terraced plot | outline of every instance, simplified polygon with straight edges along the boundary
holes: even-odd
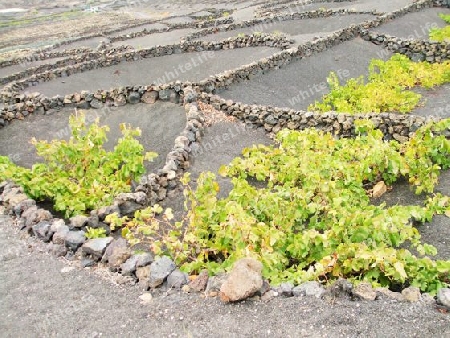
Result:
[[[31,62],[26,62],[19,64],[6,67],[0,68],[0,77],[6,77],[12,75],[16,73],[22,72],[29,68],[35,67],[46,64],[50,64],[55,63],[66,58],[62,57],[58,57],[60,58],[54,58],[50,60],[35,61]]]
[[[100,125],[108,125],[110,130],[105,148],[111,150],[121,135],[119,127],[120,123],[128,123],[134,128],[139,127],[143,133],[139,139],[147,151],[155,151],[160,155],[152,162],[147,164],[146,169],[150,172],[156,171],[164,164],[167,153],[173,148],[175,138],[179,135],[186,125],[186,115],[183,107],[179,105],[157,101],[154,105],[140,104],[86,111],[86,121],[91,122],[98,118],[100,119]],[[49,115],[33,115],[21,121],[15,121],[0,133],[0,154],[9,156],[14,162],[22,166],[31,167],[38,159],[33,146],[27,142],[33,137],[49,141],[53,139],[68,139],[70,132],[68,121],[70,114],[76,113],[74,109],[67,108]]]
[[[419,12],[414,12],[406,14],[406,15],[395,20],[381,25],[373,29],[376,32],[407,39],[428,39],[429,30],[432,28],[440,28],[445,27],[446,23],[437,15],[440,13],[450,14],[450,9],[440,8],[430,8]]]
[[[235,37],[241,34],[251,34],[255,32],[272,33],[283,33],[296,42],[301,43],[312,40],[313,38],[327,35],[338,30],[349,26],[353,24],[359,24],[365,21],[373,20],[375,17],[371,15],[355,15],[340,15],[323,18],[296,20],[292,20],[277,22],[256,25],[252,27],[222,32],[197,38],[196,40],[211,41],[218,41],[226,39],[230,37]]]
[[[156,33],[149,35],[141,37],[130,39],[123,41],[118,41],[111,44],[115,47],[118,47],[122,45],[130,45],[136,49],[140,49],[149,48],[159,45],[167,45],[172,44],[179,43],[182,38],[189,34],[195,30],[188,28],[190,29],[180,29],[162,33]]]
[[[144,29],[148,30],[157,29],[162,29],[167,28],[167,25],[158,22],[156,23],[155,23],[144,25],[139,26],[119,31],[114,33],[108,34],[108,37],[113,37],[122,36],[133,33],[139,32],[144,30]]]
[[[345,9],[357,11],[374,11],[381,13],[393,12],[411,3],[411,1],[407,0],[387,1],[367,0],[357,0],[353,1],[322,2],[316,3],[308,1],[295,1],[290,4],[274,7],[273,12],[280,14],[288,14],[296,12],[310,11],[324,9]]]
[[[330,72],[334,71],[342,81],[365,74],[369,63],[372,58],[389,58],[390,53],[373,44],[358,38],[351,41],[345,42],[323,52],[318,55],[295,61],[280,69],[255,76],[248,81],[242,82],[232,86],[219,94],[225,98],[249,104],[260,104],[304,110],[312,103],[328,92],[328,87],[326,79]],[[282,92],[278,89],[282,87]]]
[[[254,47],[229,50],[194,53],[175,54],[157,58],[150,58],[133,62],[124,62],[120,64],[108,67],[96,69],[87,72],[75,74],[65,78],[60,78],[31,87],[27,88],[28,93],[37,91],[47,96],[62,95],[88,90],[92,92],[98,89],[105,89],[136,85],[148,85],[152,83],[161,84],[178,80],[185,81],[199,81],[215,74],[247,64],[273,54],[275,49],[264,47]],[[187,63],[191,66],[186,67]]]

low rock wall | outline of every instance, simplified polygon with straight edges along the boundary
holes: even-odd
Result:
[[[80,73],[94,69],[112,66],[124,62],[131,62],[148,58],[159,57],[174,54],[224,50],[229,49],[250,47],[263,46],[285,49],[292,43],[283,36],[275,36],[268,34],[260,34],[241,37],[237,37],[223,41],[213,42],[193,41],[170,45],[153,47],[153,48],[138,50],[122,48],[117,52],[117,50],[107,50],[103,52],[82,55],[78,57],[52,65],[45,65],[50,69],[41,73],[37,73],[25,79],[20,79],[23,74],[21,73],[14,75],[13,78],[20,78],[11,82],[4,87],[0,96],[4,103],[10,103],[10,99],[13,93],[17,93],[29,87],[61,77],[70,76],[71,74]]]
[[[229,115],[233,116],[246,123],[258,127],[262,127],[268,132],[275,133],[284,128],[295,130],[302,130],[308,128],[316,128],[340,137],[351,137],[356,135],[354,125],[355,120],[368,119],[374,123],[375,127],[383,132],[386,140],[390,140],[394,139],[400,142],[405,142],[419,128],[429,122],[434,121],[438,121],[439,117],[424,117],[412,115],[391,113],[344,114],[335,112],[319,113],[267,106],[251,105],[227,100],[216,95],[201,93],[200,100],[206,103],[211,104],[214,108],[225,112]]]

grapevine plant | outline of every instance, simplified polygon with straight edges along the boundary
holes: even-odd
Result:
[[[32,198],[38,200],[51,200],[54,204],[54,209],[63,212],[66,217],[84,213],[105,205],[110,205],[117,194],[130,191],[131,180],[138,180],[145,171],[144,160],[152,160],[158,155],[150,152],[144,154],[143,146],[136,139],[141,133],[139,129],[134,129],[124,124],[120,126],[122,135],[113,151],[107,151],[102,147],[107,140],[106,134],[109,130],[108,126],[99,126],[99,119],[88,126],[85,121],[85,117],[82,113],[76,116],[72,115],[69,120],[72,135],[69,140],[38,141],[34,138],[30,141],[36,148],[37,154],[44,159],[43,163],[36,164],[30,169],[18,166],[11,162],[8,157],[0,156],[0,177],[12,180],[24,187],[26,193]]]
[[[387,61],[373,59],[369,66],[369,74],[366,81],[364,76],[350,79],[342,86],[336,74],[332,71],[327,79],[330,89],[330,93],[323,96],[322,101],[310,105],[307,110],[318,112],[326,112],[333,111],[352,114],[364,112],[393,112],[408,113],[420,104],[421,95],[409,89],[418,86],[427,88],[427,89],[450,82],[450,60],[442,63],[416,62],[411,61],[406,55],[395,54]]]
[[[432,293],[449,283],[450,261],[432,260],[437,250],[432,246],[421,242],[419,232],[412,224],[430,221],[435,214],[445,214],[450,217],[450,197],[432,193],[438,180],[440,170],[450,168],[450,141],[440,134],[450,127],[450,119],[421,127],[408,142],[401,144],[396,141],[384,141],[382,132],[375,129],[369,120],[356,121],[358,136],[353,139],[336,139],[332,134],[313,129],[300,131],[282,130],[277,135],[278,146],[257,145],[244,150],[243,155],[220,169],[221,175],[231,178],[234,187],[226,198],[218,198],[219,186],[213,173],[201,173],[195,190],[189,186],[189,174],[183,178],[188,209],[186,220],[169,225],[173,216],[168,208],[163,217],[167,223],[163,228],[155,216],[164,210],[158,206],[139,211],[133,220],[112,215],[106,220],[113,225],[123,226],[123,233],[128,239],[137,240],[136,234],[147,235],[156,254],[168,254],[187,272],[196,273],[205,268],[213,274],[230,268],[237,259],[250,256],[263,262],[263,275],[275,285],[285,281],[299,283],[310,280],[329,281],[342,277],[356,282],[367,281],[376,286],[413,285]],[[398,205],[392,206],[372,204],[366,189],[381,181],[390,185],[402,178],[408,179],[417,193],[430,193],[424,206]]]
[[[445,21],[448,25],[442,28],[432,28],[429,33],[430,40],[444,42],[442,41],[450,42],[450,14],[446,15],[440,12],[439,17]]]

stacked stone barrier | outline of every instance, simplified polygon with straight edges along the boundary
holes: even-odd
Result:
[[[231,17],[221,19],[200,21],[200,22],[179,23],[169,24],[167,28],[144,30],[124,34],[112,37],[108,37],[108,35],[125,30],[158,22],[156,21],[134,23],[118,28],[106,32],[91,34],[71,39],[57,43],[34,52],[29,56],[0,61],[0,68],[21,64],[25,64],[35,61],[41,61],[61,57],[74,56],[84,52],[93,52],[92,48],[84,48],[68,49],[61,51],[51,51],[54,49],[80,41],[84,41],[90,39],[98,37],[103,37],[110,42],[123,41],[156,33],[162,33],[174,30],[186,28],[205,28],[213,26],[218,26],[233,23],[233,18]]]
[[[217,27],[209,28],[198,31],[186,36],[186,40],[193,40],[208,35],[214,34],[220,32],[225,32],[239,29],[255,27],[269,27],[274,24],[280,22],[294,20],[300,20],[316,18],[325,18],[334,16],[366,14],[374,14],[374,11],[356,11],[345,9],[330,9],[326,10],[315,10],[304,12],[300,12],[260,19],[260,18],[244,21],[240,23],[234,23]]]
[[[431,63],[444,61],[450,59],[450,43],[446,42],[439,42],[411,39],[404,39],[376,32],[364,31],[361,35],[364,40],[369,41],[375,44],[380,45],[394,53],[398,53],[406,55],[412,60],[416,62],[421,61],[426,61]]]
[[[10,96],[27,88],[42,82],[46,82],[58,77],[69,76],[76,73],[80,73],[94,69],[112,66],[124,62],[130,62],[150,58],[174,54],[189,53],[207,51],[214,51],[230,49],[263,46],[285,49],[292,43],[283,36],[276,36],[268,34],[256,34],[247,36],[231,38],[223,41],[215,42],[192,41],[169,45],[161,46],[157,46],[147,49],[137,50],[124,48],[120,49],[118,53],[114,50],[107,50],[89,55],[98,55],[98,57],[92,57],[85,55],[79,57],[62,63],[63,64],[69,63],[69,65],[63,67],[59,67],[60,64],[54,64],[51,69],[41,73],[34,74],[27,78],[14,81],[3,87],[0,97],[5,103],[9,103]]]
[[[396,113],[373,113],[349,114],[333,112],[319,113],[277,107],[246,104],[225,99],[213,94],[202,93],[199,98],[203,102],[210,104],[216,109],[221,111],[257,128],[264,128],[265,132],[276,133],[282,129],[301,130],[309,128],[316,128],[340,137],[352,137],[356,135],[354,127],[355,120],[368,119],[374,123],[375,127],[383,132],[385,140],[396,140],[400,142],[406,142],[415,131],[426,124],[433,121],[437,121],[441,118],[432,116],[428,117]]]

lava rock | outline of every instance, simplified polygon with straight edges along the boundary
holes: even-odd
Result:
[[[405,301],[405,299],[403,295],[401,293],[392,291],[387,288],[376,288],[375,290],[377,293],[377,299],[381,298],[385,298],[401,302]]]
[[[114,98],[114,105],[118,107],[126,105],[127,101],[125,96],[122,94],[118,95],[118,96]]]
[[[312,296],[317,298],[321,298],[325,291],[325,290],[321,284],[316,281],[309,281],[294,287],[292,291],[294,296]]]
[[[285,283],[280,284],[278,288],[276,290],[279,294],[280,296],[291,297],[293,296],[293,290],[294,286],[293,284],[289,282],[285,282]]]
[[[36,201],[31,199],[27,199],[15,205],[14,209],[13,210],[16,217],[20,217],[24,211],[25,211],[31,207],[36,205]]]
[[[90,107],[94,109],[99,109],[103,107],[103,104],[99,99],[95,98],[90,102]]]
[[[91,267],[95,265],[95,261],[93,259],[87,258],[83,258],[85,259],[82,259],[80,263],[83,268],[90,267]]]
[[[158,91],[156,91],[152,90],[154,91],[145,92],[142,96],[141,101],[148,104],[154,104],[158,99],[159,95]]]
[[[121,271],[122,275],[127,276],[131,276],[135,273],[137,260],[138,259],[136,255],[134,255],[129,258],[128,258],[126,262],[124,262],[121,266]]]
[[[178,269],[175,269],[175,270],[171,272],[169,276],[167,278],[167,285],[169,288],[178,289],[182,288],[182,286],[187,284],[188,282],[188,278],[187,274],[184,273]]]
[[[51,225],[51,231],[54,232],[60,231],[62,229],[67,227],[64,220],[62,219],[53,219]]]
[[[88,217],[82,215],[78,215],[69,219],[69,226],[72,228],[78,228],[78,229],[83,227],[86,226],[86,225],[88,221]]]
[[[274,126],[272,125],[276,125],[278,121],[277,120],[273,115],[269,115],[265,118],[264,122],[268,124]]]
[[[25,224],[28,228],[29,227],[42,221],[47,221],[52,219],[52,215],[49,211],[42,209],[38,209],[38,208],[34,206],[32,207],[31,207],[22,214],[22,216],[25,220]]]
[[[101,226],[99,222],[99,218],[98,215],[94,214],[96,215],[91,215],[87,220],[86,226],[88,226],[92,228],[99,228]]]
[[[65,239],[65,244],[67,248],[74,252],[81,246],[85,243],[85,239],[86,240],[84,231],[69,231],[66,235],[64,239]]]
[[[415,287],[409,287],[404,289],[403,289],[401,293],[405,299],[406,301],[413,302],[418,302],[421,298],[421,293],[419,288]]]
[[[32,230],[35,236],[45,242],[49,242],[53,235],[53,232],[51,232],[51,224],[47,221],[42,221],[44,222],[40,222],[32,227]]]
[[[227,279],[221,288],[219,294],[222,301],[227,302],[233,302],[245,299],[254,295],[263,285],[263,281],[261,273],[262,271],[262,263],[252,258],[245,258],[236,262]]]
[[[51,229],[54,233],[52,239],[53,243],[58,244],[65,244],[65,239],[70,230],[68,226],[66,225],[65,224],[63,220],[56,220],[58,221],[52,223]]]
[[[442,288],[438,291],[437,296],[437,300],[438,304],[440,304],[444,306],[448,309],[450,310],[450,288]]]
[[[128,95],[127,101],[131,104],[136,104],[140,102],[141,98],[138,92],[132,92]]]
[[[150,266],[150,275],[148,280],[150,288],[155,288],[162,284],[166,278],[170,275],[170,273],[176,269],[176,265],[171,259],[166,256],[162,256],[162,257],[154,261]]]
[[[358,285],[352,290],[352,294],[358,298],[364,300],[368,300],[372,301],[376,299],[377,294],[375,290],[373,289],[371,284],[363,282]]]
[[[141,300],[141,305],[147,305],[151,303],[152,303],[153,297],[151,293],[147,292],[145,293],[138,298]]]
[[[107,215],[111,214],[116,213],[120,216],[120,211],[118,205],[112,205],[110,206],[102,207],[98,209],[97,214],[99,221],[104,221]]]
[[[268,290],[268,291],[261,295],[261,301],[267,302],[278,296],[278,293],[276,291],[272,290]]]
[[[136,257],[137,257],[136,266],[137,267],[143,267],[148,265],[154,262],[154,256],[150,253],[146,252],[146,253],[137,254]]]
[[[102,259],[103,262],[107,262],[109,266],[112,270],[118,269],[131,255],[131,250],[127,246],[127,242],[124,238],[120,238],[111,242],[109,246],[106,248],[105,253]]]
[[[206,288],[208,283],[209,277],[208,270],[202,270],[199,275],[195,279],[190,281],[189,284],[189,290],[196,292],[201,292],[205,291]]]
[[[216,293],[220,292],[220,289],[225,282],[227,278],[228,277],[226,273],[218,273],[217,275],[209,277],[209,279],[207,279],[206,292],[208,294],[212,292]],[[207,270],[205,270],[206,272],[207,274]]]
[[[115,200],[116,201],[121,215],[126,215],[133,214],[137,210],[141,209],[146,202],[148,196],[143,192],[137,192],[135,193],[122,193],[117,196]]]
[[[326,289],[325,293],[323,295],[325,298],[330,299],[338,298],[342,297],[351,298],[352,296],[352,291],[353,287],[352,283],[345,279],[340,278],[336,282]]]
[[[82,249],[83,254],[88,255],[89,255],[95,260],[100,260],[102,257],[108,245],[112,242],[113,238],[111,237],[103,237],[105,238],[100,238],[90,239],[83,244]]]
[[[145,290],[149,289],[148,288],[148,282],[150,274],[150,265],[143,267],[137,267],[135,273],[141,287]]]

